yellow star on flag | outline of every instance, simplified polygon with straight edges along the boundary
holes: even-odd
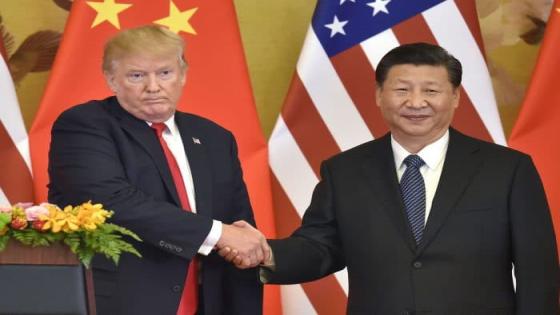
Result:
[[[170,1],[170,13],[168,17],[155,21],[153,23],[168,27],[172,32],[178,33],[181,31],[192,34],[196,35],[197,33],[189,22],[190,18],[194,15],[198,8],[194,8],[181,12],[173,2],[174,1]]]
[[[86,1],[87,4],[97,12],[96,17],[92,24],[91,29],[103,22],[107,21],[120,30],[120,24],[118,14],[132,6],[132,4],[116,3],[115,0],[105,0],[101,2]]]

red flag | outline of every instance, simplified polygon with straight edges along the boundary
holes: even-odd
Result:
[[[390,0],[365,1],[343,0],[319,0],[304,45],[290,89],[269,143],[278,236],[286,236],[300,224],[300,218],[309,204],[313,188],[319,180],[319,164],[330,156],[384,134],[387,128],[375,103],[375,68],[383,55],[399,44],[422,41],[440,45],[460,60],[464,70],[460,104],[453,122],[454,127],[475,137],[506,144],[488,72],[482,51],[482,44],[474,0],[428,0],[422,1]],[[345,314],[348,280],[345,272],[340,272],[316,282],[282,288],[283,307],[286,314]]]
[[[33,197],[33,190],[29,153],[29,149],[27,131],[24,124],[11,75],[7,63],[7,54],[3,44],[2,33],[2,29],[0,28],[0,106],[2,109],[0,112],[0,154],[1,158],[0,171],[0,204],[12,204],[18,202],[25,202],[32,201]]]
[[[33,164],[35,176],[36,198],[40,202],[46,199],[47,168],[47,155],[52,123],[61,112],[74,105],[93,99],[101,99],[111,94],[105,83],[101,69],[103,44],[120,30],[153,23],[163,25],[183,36],[187,44],[186,54],[189,65],[184,95],[179,105],[180,109],[209,118],[233,132],[238,142],[241,163],[259,228],[269,237],[274,236],[274,230],[266,143],[260,127],[252,94],[234,7],[232,1],[182,0],[98,0],[90,1],[78,0],[73,3],[60,48],[41,104],[30,133]],[[276,288],[268,288],[265,293],[265,311],[269,314],[279,314],[279,294]]]
[[[560,68],[560,61],[557,54],[560,49],[560,1],[556,0],[553,6],[537,61],[520,113],[512,131],[509,141],[511,147],[530,154],[539,172],[544,185],[556,232],[557,242],[560,242],[560,166],[559,162],[560,152],[560,147],[555,139],[560,133],[560,91],[557,84],[558,72]]]

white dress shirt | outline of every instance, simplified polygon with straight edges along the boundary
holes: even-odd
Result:
[[[167,128],[163,132],[162,136],[174,157],[179,167],[188,196],[189,204],[193,213],[196,213],[195,189],[188,159],[184,148],[183,141],[174,119],[174,115],[164,122]],[[222,228],[222,222],[215,220],[213,220],[212,228],[201,246],[198,250],[198,253],[204,255],[208,255],[217,243],[221,236]],[[146,122],[151,126],[152,122]]]
[[[426,192],[425,224],[427,222],[432,204],[437,188],[442,171],[449,142],[449,130],[444,135],[434,142],[426,146],[417,153],[415,153],[424,160],[425,164],[420,167],[420,172],[424,180]],[[408,155],[413,154],[409,152],[396,141],[392,135],[391,138],[391,142],[398,179],[400,181],[407,167],[403,162]]]

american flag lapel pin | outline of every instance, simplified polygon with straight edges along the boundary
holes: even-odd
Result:
[[[201,142],[199,138],[193,137],[192,136],[193,143],[196,144],[201,144]]]

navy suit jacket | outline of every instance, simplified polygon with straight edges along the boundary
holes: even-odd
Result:
[[[175,120],[182,137],[194,182],[197,213],[193,214],[182,210],[165,157],[154,132],[145,122],[134,117],[122,108],[115,97],[89,102],[72,108],[62,113],[53,126],[49,160],[49,201],[62,206],[91,200],[115,211],[110,221],[135,231],[144,241],[132,243],[144,257],[139,258],[126,254],[121,257],[118,267],[102,257],[93,258],[93,271],[98,314],[175,314],[179,303],[189,263],[209,233],[213,219],[228,223],[243,219],[254,225],[253,215],[237,154],[237,148],[233,135],[213,122],[197,116],[180,112],[175,112]],[[256,270],[239,271],[213,252],[207,257],[199,255],[202,303],[204,314],[262,314],[262,287],[258,283]]]
[[[559,272],[554,232],[543,188],[535,168],[527,155],[493,144],[480,141],[450,130],[450,140],[441,176],[420,246],[416,246],[405,212],[399,187],[389,135],[342,153],[324,162],[321,168],[322,179],[315,189],[311,203],[303,218],[302,226],[288,239],[270,241],[276,264],[276,270],[268,274],[269,283],[296,283],[313,280],[347,267],[349,278],[348,314],[423,314],[440,315],[463,314],[468,315],[489,314],[545,315],[558,314],[558,282]],[[514,264],[518,290],[513,287],[511,272]]]

